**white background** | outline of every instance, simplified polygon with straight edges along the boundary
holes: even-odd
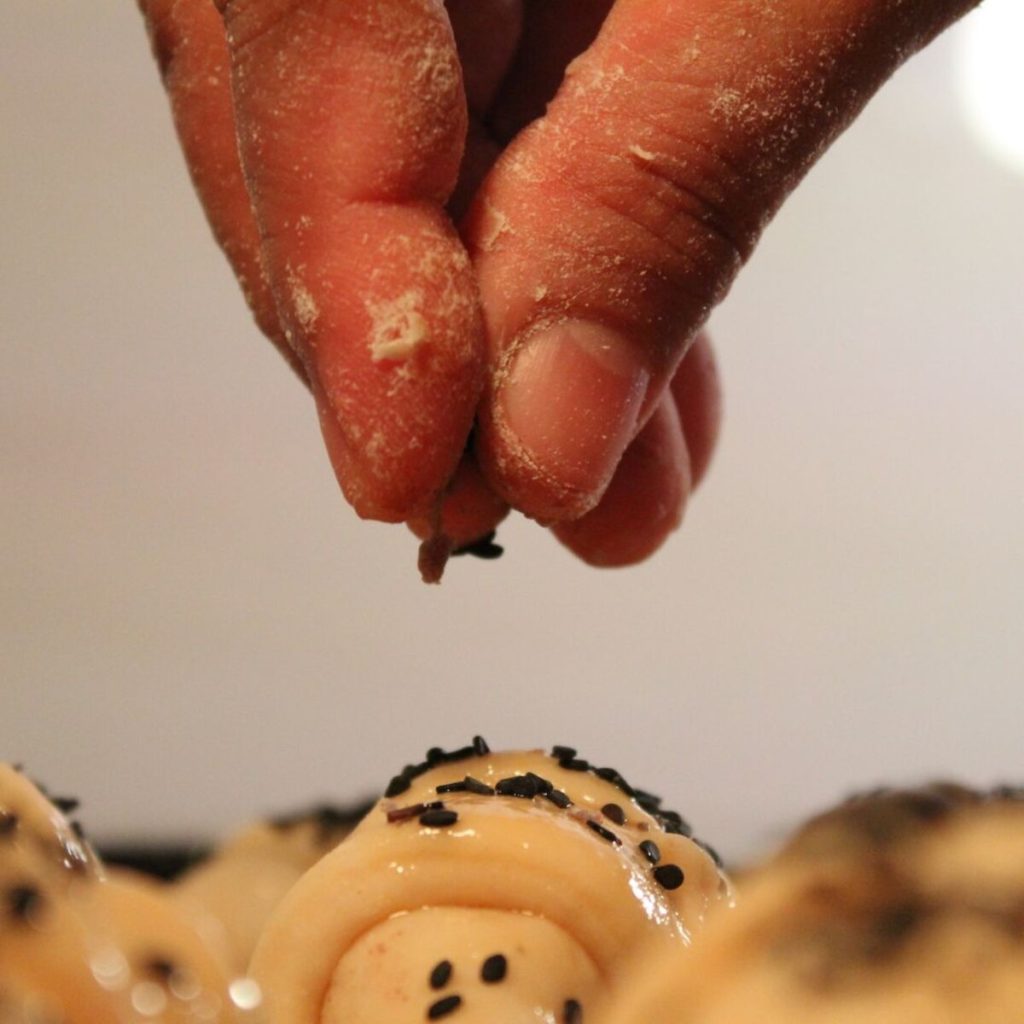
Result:
[[[431,744],[458,745],[480,731],[498,746],[568,743],[671,799],[727,856],[742,857],[798,817],[859,786],[943,775],[981,782],[1022,777],[1024,511],[1024,179],[977,149],[955,92],[956,33],[905,68],[826,158],[779,217],[713,324],[726,385],[727,415],[719,456],[680,533],[644,567],[605,573],[579,565],[548,536],[519,519],[500,530],[508,554],[499,563],[454,562],[441,589],[424,588],[414,571],[415,545],[403,529],[358,522],[338,496],[307,397],[252,326],[191,194],[138,14],[128,1],[3,0],[0,24],[0,750],[60,790],[79,793],[90,832],[108,838],[203,838],[260,811],[375,791],[395,769]]]

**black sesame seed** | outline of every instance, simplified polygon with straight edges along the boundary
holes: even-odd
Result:
[[[558,807],[564,809],[572,806],[572,800],[564,792],[554,789],[549,792],[544,794],[545,798]]]
[[[462,1004],[462,998],[458,995],[451,995],[435,1001],[427,1010],[427,1019],[432,1020],[439,1019],[455,1011]]]
[[[464,781],[456,781],[449,783],[443,784],[436,787],[436,791],[439,795],[442,794],[456,792],[462,792],[467,790],[467,786]]]
[[[600,778],[611,783],[627,795],[632,797],[634,793],[633,789],[619,772],[613,768],[604,767],[595,769],[594,772]]]
[[[43,899],[41,892],[33,886],[27,885],[19,885],[9,888],[5,895],[5,901],[10,915],[17,920],[27,920],[39,907]]]
[[[71,820],[70,826],[75,837],[81,840],[85,841],[85,835],[84,828],[78,820]]]
[[[567,999],[564,1005],[563,1012],[563,1024],[582,1024],[583,1018],[582,1007],[578,1000],[572,999]]]
[[[464,785],[466,790],[478,795],[486,795],[490,796],[495,794],[494,788],[470,776],[466,776],[464,780]]]
[[[485,756],[491,752],[491,750],[486,740],[481,736],[478,735],[473,737],[472,745],[476,756]]]
[[[693,842],[711,857],[716,866],[720,869],[724,866],[723,860],[717,851],[711,845],[699,839],[694,838]]]
[[[654,868],[653,875],[657,883],[663,888],[667,890],[673,890],[678,888],[684,883],[684,873],[680,867],[674,864],[665,864]]]
[[[411,781],[424,774],[434,766],[427,761],[424,761],[417,764],[407,764],[400,774]]]
[[[405,792],[411,787],[411,781],[407,775],[402,774],[393,777],[390,781],[384,793],[385,798],[392,798]]]
[[[538,795],[543,795],[549,792],[553,789],[553,784],[548,780],[532,772],[526,772],[526,777],[530,778],[535,783],[536,789]]]
[[[639,845],[639,849],[651,864],[657,864],[661,856],[660,850],[656,843],[650,840],[644,840]]]
[[[640,789],[634,789],[634,797],[641,806],[645,809],[656,808],[660,807],[662,801],[661,797],[647,791]]]
[[[566,770],[583,772],[590,770],[590,765],[588,761],[578,758],[570,758],[566,757],[559,760],[559,767]]]
[[[444,987],[450,979],[452,972],[452,965],[450,961],[446,960],[441,960],[431,971],[429,977],[429,984],[431,988],[436,990]]]
[[[163,957],[158,956],[148,959],[143,966],[144,971],[156,977],[160,980],[165,983],[169,982],[177,973],[177,967],[172,961]]]
[[[446,758],[445,751],[440,747],[432,747],[426,751],[426,761],[428,765],[432,767],[443,762]]]
[[[601,808],[602,814],[614,823],[620,826],[625,825],[626,819],[625,813],[623,809],[620,805],[613,803],[608,803]]]
[[[450,554],[454,557],[469,555],[486,560],[492,560],[502,557],[505,548],[499,544],[495,543],[496,531],[493,530],[477,540],[453,549]]]
[[[0,811],[0,838],[12,835],[16,830],[19,823],[19,817],[16,813],[7,811]]]
[[[425,803],[419,803],[388,811],[386,816],[389,823],[395,823],[421,816],[423,813],[443,809],[444,805],[442,801],[432,801]]]
[[[486,959],[483,964],[481,970],[481,979],[486,983],[490,984],[502,981],[505,977],[507,973],[507,961],[505,956],[501,954],[494,954]]]
[[[62,797],[56,796],[51,798],[51,801],[56,808],[63,813],[67,814],[73,812],[79,807],[80,803],[78,799],[70,797]]]
[[[514,776],[499,780],[496,785],[496,791],[498,795],[509,796],[527,799],[531,799],[538,794],[537,783],[529,774],[522,776]]]
[[[444,759],[445,763],[455,762],[476,756],[476,751],[474,745],[468,745],[451,751],[444,755]]]
[[[617,835],[594,820],[587,820],[587,826],[605,840],[616,845],[621,845],[621,840]]]
[[[446,809],[431,809],[419,816],[419,824],[425,827],[434,828],[440,828],[449,826],[455,824],[458,819],[458,814],[454,811]]]
[[[551,748],[551,756],[557,759],[571,759],[576,757],[577,753],[577,749],[569,746],[560,745],[556,745]]]

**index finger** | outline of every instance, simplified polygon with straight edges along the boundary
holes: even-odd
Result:
[[[261,234],[263,257],[284,328],[307,367],[330,457],[345,494],[361,516],[398,521],[429,505],[458,464],[482,385],[482,340],[476,291],[468,259],[442,207],[455,185],[466,132],[466,105],[452,33],[440,0],[220,0],[231,54],[233,94],[241,157]]]

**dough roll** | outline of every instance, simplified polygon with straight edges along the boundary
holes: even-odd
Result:
[[[447,754],[437,750],[393,779],[386,795],[349,837],[308,872],[283,900],[265,929],[251,971],[262,987],[269,1024],[402,1024],[457,1015],[462,1022],[575,1022],[622,984],[628,960],[639,944],[685,948],[730,889],[712,855],[692,838],[679,816],[660,809],[658,799],[631,789],[616,771],[593,768],[569,749],[493,754],[478,737],[473,746]]]

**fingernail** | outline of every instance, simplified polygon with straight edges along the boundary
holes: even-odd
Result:
[[[581,504],[594,503],[603,492],[634,433],[650,376],[636,349],[619,333],[594,323],[572,320],[547,328],[527,340],[513,362],[496,400],[505,440],[516,446],[535,468],[558,487],[580,496]]]

